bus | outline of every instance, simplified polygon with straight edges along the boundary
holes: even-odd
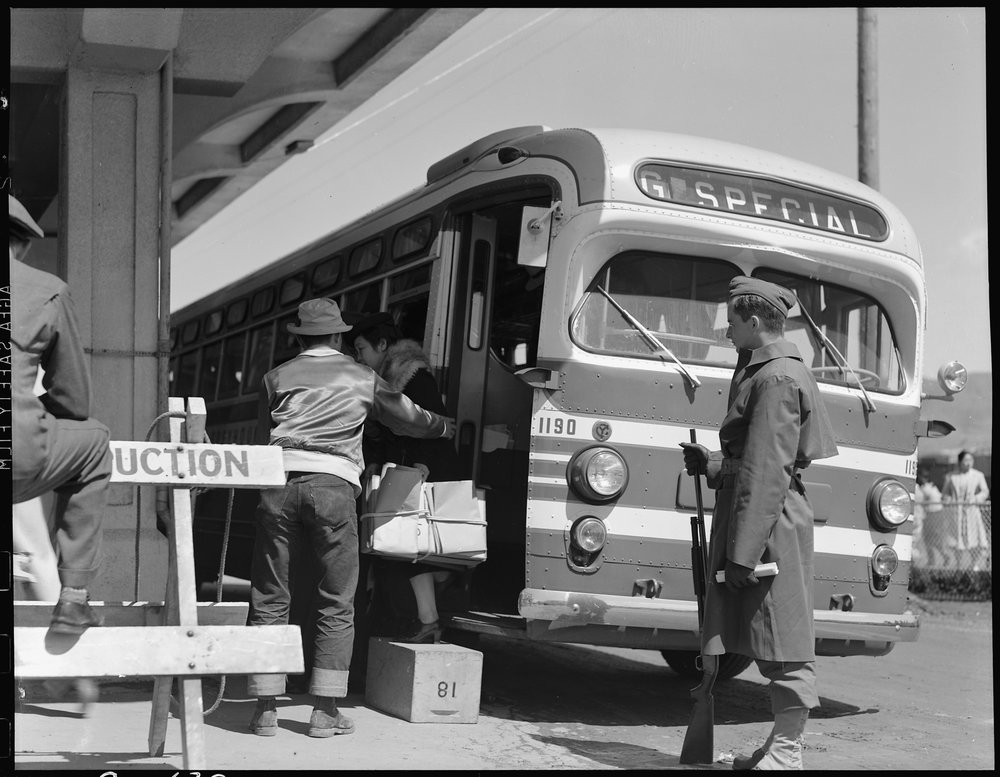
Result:
[[[802,476],[815,513],[815,629],[818,655],[881,655],[918,636],[919,620],[907,607],[917,440],[948,433],[950,426],[921,415],[926,293],[920,248],[910,223],[884,196],[855,180],[776,154],[727,142],[652,131],[524,126],[489,134],[429,166],[425,185],[172,315],[171,395],[204,397],[212,443],[259,444],[255,407],[263,373],[298,352],[286,329],[304,298],[331,297],[347,312],[390,312],[405,336],[420,341],[429,355],[449,414],[457,418],[456,446],[468,478],[485,494],[488,557],[470,573],[467,607],[448,615],[448,628],[546,641],[659,650],[676,671],[695,676],[700,628],[692,575],[691,518],[697,509],[694,479],[685,474],[680,444],[694,428],[699,442],[715,450],[737,355],[725,336],[728,282],[741,273],[792,288],[798,298],[785,329],[816,377],[837,435],[838,456],[813,463]],[[255,492],[238,492],[230,512],[219,489],[198,499],[194,521],[198,579],[213,579],[225,538],[225,573],[249,579]],[[964,387],[963,365],[949,362],[938,372],[944,400]],[[720,678],[732,677],[748,666],[751,659],[729,654],[721,663]],[[714,494],[706,489],[704,507],[709,531]]]

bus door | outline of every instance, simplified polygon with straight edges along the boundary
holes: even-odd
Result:
[[[538,341],[543,269],[518,266],[517,249],[523,203],[489,207],[459,217],[458,276],[455,320],[462,323],[453,340],[449,397],[456,397],[456,446],[466,474],[486,494],[487,560],[473,572],[472,608],[516,614],[518,596],[524,587],[525,529],[529,443],[533,389],[514,373],[534,361]]]
[[[464,312],[462,329],[456,333],[457,379],[456,443],[460,460],[465,468],[464,475],[479,484],[480,458],[479,454],[483,423],[483,410],[487,371],[489,310],[492,297],[492,279],[496,249],[496,221],[474,213],[465,217],[467,230],[458,243],[461,254],[459,258],[459,292]]]

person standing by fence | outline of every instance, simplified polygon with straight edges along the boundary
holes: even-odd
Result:
[[[980,505],[989,499],[989,490],[984,473],[974,468],[975,459],[971,452],[964,450],[958,454],[958,472],[948,473],[942,494],[945,503],[954,503],[956,553],[961,568],[976,571],[989,565],[990,549],[989,533],[984,523]]]
[[[952,558],[954,539],[950,531],[951,527],[944,519],[942,508],[942,495],[927,469],[921,469],[918,473],[916,480],[914,512],[913,553],[913,561],[915,565],[926,568],[949,568],[955,566]]]

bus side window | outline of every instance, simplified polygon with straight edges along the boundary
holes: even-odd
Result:
[[[271,353],[274,336],[273,323],[269,323],[251,330],[249,337],[245,375],[242,387],[242,394],[252,394],[259,390],[263,375],[269,370],[271,363]]]
[[[224,341],[220,371],[218,390],[218,399],[230,398],[238,395],[244,373],[243,366],[246,337],[246,333],[244,332],[228,338]]]
[[[495,290],[493,301],[492,327],[490,333],[490,348],[494,355],[511,370],[518,370],[536,364],[544,277],[544,268],[528,267],[520,265],[504,254],[501,234],[501,241],[497,264]]]
[[[217,341],[203,348],[201,368],[198,381],[198,390],[196,396],[202,397],[207,402],[214,400],[219,368],[219,363],[221,352],[221,342]]]
[[[195,382],[198,360],[198,351],[190,351],[179,356],[170,391],[172,396],[185,398],[194,395]]]
[[[415,341],[426,347],[424,341],[428,309],[431,271],[432,263],[424,263],[420,267],[395,274],[389,278],[387,309],[392,314],[397,326],[404,337]]]
[[[346,294],[342,310],[354,314],[364,313],[368,314],[381,311],[381,282],[375,282],[354,290]]]
[[[287,331],[287,325],[296,323],[298,319],[297,311],[284,316],[277,321],[277,331],[275,339],[274,355],[273,360],[269,368],[282,364],[298,354],[299,348],[295,335]]]

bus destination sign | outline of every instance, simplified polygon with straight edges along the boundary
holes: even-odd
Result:
[[[638,168],[636,176],[639,187],[651,198],[667,202],[798,225],[839,235],[874,241],[884,241],[889,234],[885,218],[873,208],[860,203],[782,182],[731,173],[675,166],[659,163],[645,163]]]

